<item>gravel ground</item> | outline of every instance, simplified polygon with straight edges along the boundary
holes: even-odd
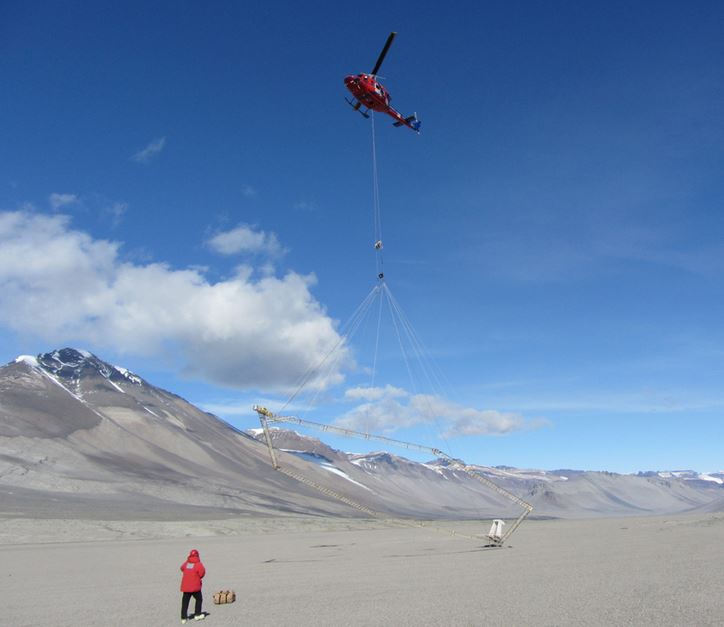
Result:
[[[180,624],[179,568],[190,548],[198,548],[208,571],[204,586],[206,625],[374,626],[469,625],[724,625],[724,514],[654,518],[527,521],[511,538],[510,547],[486,550],[481,543],[424,528],[411,528],[360,521],[298,520],[257,520],[162,523],[123,521],[3,521],[0,539],[3,556],[3,608],[0,624],[16,627],[46,625],[123,625],[156,626]],[[214,590],[235,589],[238,602],[214,607],[210,600]],[[481,525],[449,524],[464,533],[480,532]]]

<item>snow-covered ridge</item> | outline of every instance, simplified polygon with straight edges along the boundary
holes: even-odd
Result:
[[[32,367],[37,368],[39,365],[38,361],[35,357],[28,355],[20,355],[15,359],[15,363],[24,363]]]
[[[659,471],[656,473],[658,477],[665,478],[674,478],[684,480],[696,480],[712,482],[720,485],[724,485],[724,473],[720,472],[714,473],[701,473],[691,470],[678,470],[674,471]]]
[[[35,369],[41,369],[63,379],[74,381],[79,381],[82,371],[90,369],[95,371],[106,379],[120,392],[125,392],[116,382],[126,381],[134,385],[143,385],[143,379],[125,368],[111,365],[103,361],[87,350],[82,349],[64,348],[35,356],[21,355],[15,359],[15,363],[23,363]]]

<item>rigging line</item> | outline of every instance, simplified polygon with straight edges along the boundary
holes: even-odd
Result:
[[[390,296],[397,306],[409,332],[411,337],[411,342],[415,344],[427,363],[432,377],[434,378],[436,387],[443,393],[451,394],[452,390],[452,386],[446,374],[433,358],[431,352],[424,344],[404,311],[391,293]]]
[[[296,392],[295,396],[307,385],[312,376],[317,376],[321,375],[322,380],[329,376],[342,359],[343,353],[341,349],[343,342],[348,342],[353,337],[362,321],[367,318],[367,313],[377,294],[378,286],[375,286],[368,294],[352,315],[344,327],[346,329],[339,341],[307,378]],[[319,386],[309,401],[311,403],[315,402],[322,390]],[[325,368],[325,361],[327,364]]]
[[[408,340],[415,351],[421,368],[433,390],[436,383],[438,392],[442,399],[453,398],[452,387],[444,372],[434,360],[431,353],[423,344],[411,322],[387,285],[385,285],[389,300],[395,307],[405,330],[408,335]],[[444,443],[447,454],[452,458],[456,457],[453,447],[441,425],[441,418],[433,412],[429,399],[425,398],[424,400],[431,415],[437,431],[437,435]],[[482,508],[479,504],[476,508],[480,517],[484,517]],[[435,379],[435,384],[431,381],[431,377]],[[444,386],[441,378],[446,384]]]
[[[376,371],[379,348],[379,344],[381,331],[382,309],[383,300],[382,295],[384,290],[380,289],[380,293],[378,310],[376,334],[373,357],[371,378],[370,379],[370,389],[374,388],[376,376]],[[365,415],[365,425],[366,431],[369,431],[369,408]],[[380,286],[384,286],[383,282]]]
[[[376,374],[376,368],[378,356],[379,343],[381,331],[382,309],[382,302],[383,300],[381,296],[379,300],[378,315],[375,345],[373,359],[371,382],[370,387],[374,387],[375,380]],[[385,285],[383,282],[381,292],[384,291]]]
[[[419,341],[410,322],[406,317],[401,307],[394,297],[388,286],[384,286],[388,289],[388,296],[402,329],[405,333],[406,338],[413,353],[427,382],[428,386],[434,391],[439,392],[440,390],[439,382],[431,371],[430,360],[425,353],[424,348]]]
[[[417,396],[418,392],[416,382],[409,361],[400,330],[400,326],[404,326],[403,318],[398,316],[401,312],[394,299],[388,286],[384,283],[384,293],[387,299],[391,317],[397,336],[398,340],[410,381],[410,385],[412,393]],[[431,405],[429,396],[422,395],[423,400],[427,406],[428,411],[434,422],[438,433],[437,434],[443,441],[449,453],[451,453],[449,443],[443,434],[439,420]],[[418,354],[417,359],[422,368],[423,364]],[[428,436],[432,435],[428,429]]]
[[[407,335],[407,339],[419,365],[420,369],[432,391],[437,393],[441,398],[445,399],[444,389],[435,373],[435,363],[419,339],[412,325],[387,285],[385,285],[386,295],[400,321],[401,326]],[[440,420],[433,408],[429,396],[423,395],[422,399],[426,404],[436,428],[438,437],[444,442],[448,453],[453,456],[452,448],[444,433]]]
[[[397,313],[401,320],[401,324],[408,335],[408,340],[417,359],[422,373],[424,375],[431,390],[436,393],[444,400],[448,397],[435,371],[437,369],[434,361],[428,351],[423,346],[409,320],[406,318],[402,309],[390,292],[389,296],[391,301],[397,307]],[[437,434],[445,443],[449,453],[452,453],[449,442],[445,436],[439,417],[433,410],[430,400],[426,395],[423,398],[430,412],[438,432]]]
[[[374,302],[375,297],[378,297],[380,293],[379,286],[375,286],[368,296],[365,300],[364,307],[359,310],[359,314],[350,326],[350,330],[345,336],[347,340],[351,340],[365,320],[366,320]],[[334,358],[328,363],[326,368],[323,372],[323,380],[330,375],[340,362],[344,353],[340,350],[335,353]],[[321,387],[318,387],[308,401],[310,408],[315,404],[317,399],[323,390]]]
[[[379,279],[383,279],[383,275],[382,234],[380,200],[378,172],[376,150],[376,140],[374,112],[371,112],[372,154],[373,204],[374,232],[375,242],[376,264]],[[349,333],[345,333],[343,328],[343,332],[339,340],[318,364],[311,366],[302,376],[296,389],[283,405],[282,409],[286,408],[309,382],[312,377],[319,372],[331,355],[337,351],[345,340],[351,337]],[[377,285],[371,291],[351,317],[348,324],[369,305],[368,299],[373,300],[379,285]],[[378,324],[378,341],[379,339],[379,322]]]
[[[388,297],[397,317],[400,322],[400,326],[405,333],[409,346],[419,365],[422,373],[426,378],[428,386],[434,391],[438,391],[432,379],[428,364],[426,362],[424,352],[418,344],[414,332],[411,327],[411,323],[405,317],[401,307],[392,294],[388,287]]]
[[[441,370],[432,357],[430,352],[424,345],[408,317],[396,299],[387,285],[385,285],[389,298],[396,310],[404,330],[405,330],[410,344],[416,354],[422,370],[426,377],[429,386],[442,394],[449,388],[449,383],[443,371]]]
[[[398,323],[391,303],[389,297],[389,290],[385,290],[384,293],[387,298],[388,307],[400,348],[410,381],[410,386],[415,394],[417,393],[414,376],[409,361],[398,325]]]
[[[378,276],[382,279],[384,266],[382,247],[382,230],[378,167],[376,151],[376,136],[374,112],[371,112],[371,133],[372,155],[373,214],[373,225],[375,249],[375,257]]]
[[[374,113],[371,117],[371,132],[372,164],[372,189],[373,211],[373,232],[375,240],[380,239],[380,213],[379,209],[380,205],[378,175],[376,149],[376,139]]]
[[[340,347],[347,339],[349,335],[347,329],[351,327],[355,319],[361,315],[362,311],[369,307],[369,303],[373,301],[377,291],[379,290],[379,285],[375,285],[363,300],[343,326],[341,330],[340,338],[318,363],[309,367],[299,380],[300,381],[297,387],[281,408],[281,411],[288,406],[307,384],[314,375],[319,372],[324,364]]]
[[[412,346],[416,348],[420,365],[423,372],[427,378],[429,384],[432,389],[437,389],[438,394],[443,398],[451,397],[451,386],[444,373],[435,362],[430,353],[424,346],[420,340],[410,322],[406,317],[399,304],[395,301],[394,297],[390,292],[389,296],[393,303],[395,303],[399,310],[399,315],[406,324],[405,328],[409,334],[409,340]],[[441,432],[440,435],[449,447],[449,443],[443,435],[438,423],[438,428]],[[441,378],[444,379],[447,385],[443,385]]]

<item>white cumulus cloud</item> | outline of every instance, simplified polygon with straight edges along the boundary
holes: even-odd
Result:
[[[220,254],[231,255],[243,253],[252,254],[263,254],[273,257],[277,257],[285,252],[278,240],[276,234],[263,231],[258,231],[246,224],[241,224],[231,230],[218,233],[207,241],[208,246]]]
[[[231,278],[211,283],[200,269],[175,269],[164,263],[133,263],[120,258],[120,243],[95,239],[85,232],[71,228],[69,216],[36,214],[26,211],[0,212],[0,324],[9,329],[39,337],[55,345],[74,342],[143,355],[179,358],[187,374],[239,389],[288,390],[306,371],[319,362],[341,339],[332,320],[310,291],[315,277],[289,272],[282,276],[267,275],[256,278],[251,268],[242,268]],[[343,381],[342,369],[351,363],[348,351],[342,342],[340,367],[314,383],[318,388]]]
[[[166,139],[164,136],[153,140],[145,147],[132,155],[131,159],[139,163],[148,163],[151,159],[162,151],[165,145]]]
[[[482,410],[453,403],[437,395],[425,394],[411,394],[401,389],[389,385],[384,388],[353,388],[344,393],[347,400],[365,400],[335,421],[337,425],[350,429],[368,432],[391,433],[399,429],[428,424],[436,425],[443,437],[479,435],[499,435],[541,426],[545,422],[527,420],[518,414],[506,413],[491,409]]]

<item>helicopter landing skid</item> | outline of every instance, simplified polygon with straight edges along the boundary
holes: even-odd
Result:
[[[368,108],[366,112],[361,111],[360,107],[362,106],[360,102],[358,100],[356,103],[346,98],[345,99],[345,100],[351,107],[357,111],[364,117],[368,119],[369,117],[369,112],[368,114],[369,109]]]

